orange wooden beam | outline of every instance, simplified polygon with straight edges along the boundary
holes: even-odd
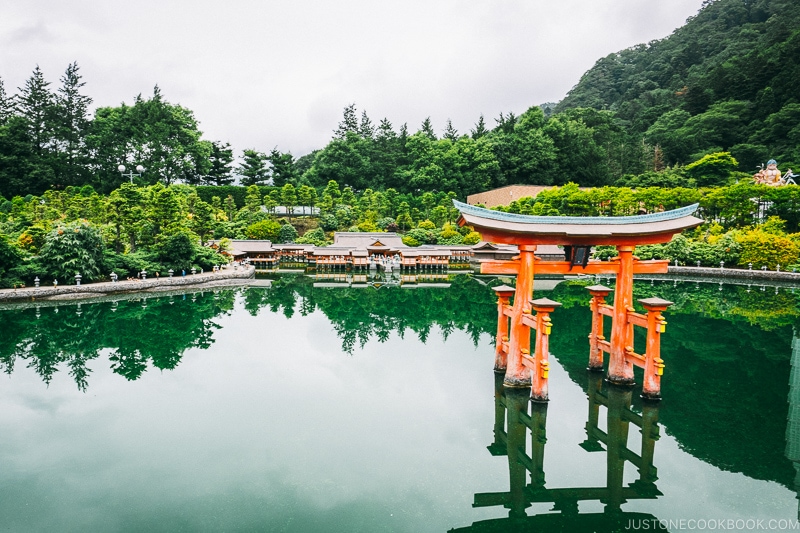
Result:
[[[559,274],[563,275],[576,274],[617,274],[621,271],[619,261],[590,261],[585,268],[579,265],[572,265],[567,261],[536,261],[535,266],[535,272],[539,275],[545,274],[550,275]],[[519,261],[514,259],[509,261],[484,261],[480,262],[482,274],[503,275],[516,275],[519,270]],[[635,260],[633,264],[633,274],[658,274],[667,273],[669,262],[665,260],[651,260],[645,261]]]

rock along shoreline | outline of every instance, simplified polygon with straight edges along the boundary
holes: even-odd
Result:
[[[73,300],[93,298],[100,296],[123,293],[162,291],[199,286],[213,286],[237,284],[243,280],[254,279],[256,269],[252,266],[242,266],[238,268],[227,267],[217,272],[213,272],[175,277],[165,277],[112,282],[104,282],[75,285],[69,285],[30,287],[0,290],[0,303],[39,300]]]

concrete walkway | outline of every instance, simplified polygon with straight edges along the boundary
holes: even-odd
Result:
[[[72,285],[47,286],[0,290],[0,302],[40,300],[76,299],[92,298],[103,295],[119,293],[177,289],[190,286],[217,285],[221,282],[243,280],[254,278],[255,270],[254,266],[241,266],[235,269],[231,265],[217,272],[209,272],[198,274],[174,277],[149,278],[145,280],[91,283],[78,286]]]

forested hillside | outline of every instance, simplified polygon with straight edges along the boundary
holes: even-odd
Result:
[[[238,159],[228,143],[205,140],[192,110],[168,102],[157,86],[150,98],[136,96],[132,104],[98,108],[92,115],[77,63],[69,65],[55,90],[38,67],[14,95],[0,83],[0,195],[6,199],[85,185],[107,194],[129,180],[138,185],[182,183],[193,185],[265,185],[324,188],[331,180],[356,191],[393,189],[401,194],[452,193],[459,197],[509,184],[604,186],[608,185],[686,187],[726,185],[754,173],[755,167],[775,157],[783,170],[800,167],[800,8],[798,0],[708,0],[698,14],[668,37],[600,58],[560,104],[533,105],[523,113],[505,112],[487,119],[476,110],[474,127],[459,133],[450,122],[434,124],[427,118],[414,133],[407,124],[394,125],[385,119],[374,122],[365,111],[349,104],[328,145],[300,157],[274,148],[269,152],[245,146]],[[140,164],[145,172],[130,174]],[[125,175],[117,168],[126,165]]]
[[[667,38],[636,46],[600,59],[556,108],[556,112],[587,107],[612,111],[621,124],[642,136],[647,143],[661,148],[661,165],[688,164],[711,152],[729,151],[739,163],[740,169],[749,172],[769,158],[777,158],[782,167],[800,164],[800,3],[795,0],[707,0],[698,14]]]

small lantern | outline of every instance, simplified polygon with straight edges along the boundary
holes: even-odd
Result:
[[[35,288],[39,288],[40,284],[40,280],[37,275],[37,277],[35,277],[34,282]]]
[[[696,262],[698,268],[700,268],[701,264],[701,262],[702,261],[698,260]]]
[[[171,278],[172,278],[174,273],[173,269],[169,269],[168,274],[170,279]]]
[[[723,269],[724,267],[724,261],[720,261],[720,269]]]
[[[147,271],[143,269],[141,272],[141,278],[142,280],[146,280]]]
[[[76,286],[80,286],[82,277],[81,276],[78,272],[75,276]]]
[[[196,273],[196,268],[194,267],[192,267],[191,272],[192,275],[195,275]]]
[[[110,278],[112,283],[116,283],[118,280],[118,275],[114,272],[112,271],[111,275],[110,273]]]

